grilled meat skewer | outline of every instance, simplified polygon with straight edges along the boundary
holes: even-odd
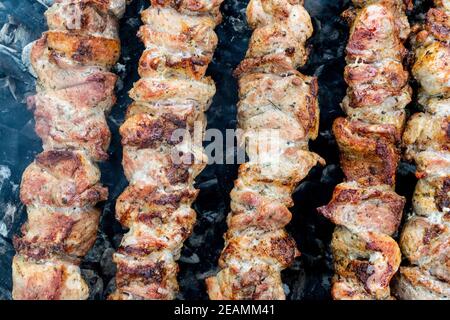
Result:
[[[416,187],[413,200],[413,213],[409,216],[401,234],[400,243],[403,254],[407,261],[407,265],[401,268],[395,284],[395,295],[401,299],[439,299],[446,300],[450,299],[450,195],[450,138],[449,134],[450,108],[450,1],[435,1],[436,8],[429,9],[425,25],[417,30],[412,38],[415,51],[415,62],[412,69],[412,73],[421,86],[419,94],[419,102],[424,111],[412,116],[407,125],[403,138],[406,159],[416,163],[417,169],[416,176],[420,179]]]
[[[120,127],[123,149],[123,167],[130,184],[119,197],[116,204],[116,217],[128,230],[113,258],[117,266],[116,291],[108,298],[118,300],[143,299],[174,299],[178,291],[177,275],[178,271],[177,263],[183,243],[191,234],[196,218],[196,213],[191,207],[199,192],[194,188],[194,179],[205,167],[207,160],[200,141],[186,138],[202,134],[206,124],[204,112],[208,109],[215,92],[215,85],[212,79],[204,75],[211,60],[218,41],[214,28],[221,20],[220,7],[222,0],[202,0],[198,1],[184,0],[151,0],[151,7],[141,13],[144,24],[140,29],[139,35],[146,48],[139,62],[139,72],[141,79],[135,83],[129,95],[135,101],[128,107],[125,123]],[[182,136],[176,134],[181,130]]]
[[[247,9],[247,21],[254,30],[246,57],[234,72],[239,79],[238,123],[243,132],[243,141],[248,139],[247,152],[250,161],[240,166],[239,176],[231,193],[231,212],[228,217],[228,230],[225,236],[225,247],[219,260],[220,272],[206,281],[210,299],[285,299],[280,271],[290,266],[299,253],[295,242],[283,228],[291,221],[291,212],[287,209],[293,205],[291,195],[297,185],[317,163],[324,163],[323,159],[308,150],[308,140],[316,138],[318,133],[319,111],[317,97],[317,79],[303,75],[295,70],[307,61],[306,42],[313,32],[310,16],[303,6],[303,0],[250,0]]]
[[[114,90],[117,76],[109,71],[120,56],[120,42],[118,38],[118,19],[123,15],[126,4],[126,0],[57,0],[46,12],[49,30],[33,44],[31,52],[31,64],[37,76],[37,94],[28,100],[29,107],[34,111],[37,133],[43,141],[43,151],[24,172],[20,192],[21,201],[27,206],[28,220],[22,228],[21,235],[13,239],[17,253],[13,261],[13,299],[88,299],[89,290],[80,273],[79,262],[95,242],[100,213],[95,207],[97,203],[107,199],[108,190],[100,184],[100,172],[95,162],[108,159],[107,151],[110,141],[110,134],[105,117],[116,101]]]
[[[353,9],[348,10],[344,15],[351,23],[351,34],[346,50],[345,80],[349,86],[341,107],[347,113],[347,118],[339,118],[334,121],[333,129],[341,154],[341,164],[347,181],[337,186],[330,203],[326,206],[319,208],[318,211],[337,225],[331,243],[334,260],[335,273],[331,291],[333,299],[391,299],[390,282],[400,266],[401,258],[399,246],[392,237],[397,231],[401,220],[405,199],[394,192],[396,177],[396,171],[400,157],[399,145],[404,128],[406,116],[405,107],[411,100],[411,89],[408,84],[408,73],[403,66],[406,50],[403,44],[409,33],[409,25],[404,11],[412,6],[408,1],[399,0],[365,1],[355,0]]]

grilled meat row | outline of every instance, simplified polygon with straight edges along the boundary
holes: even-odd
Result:
[[[391,299],[390,282],[400,266],[401,258],[399,246],[392,237],[396,233],[401,221],[405,199],[394,192],[396,179],[396,171],[400,157],[399,147],[406,119],[405,107],[411,100],[411,89],[408,84],[408,73],[403,66],[403,60],[407,53],[403,43],[411,31],[404,11],[412,6],[408,1],[398,0],[364,1],[353,1],[354,7],[345,12],[344,16],[351,24],[350,38],[346,50],[345,80],[348,85],[347,94],[343,101],[342,106],[348,117],[335,119],[333,129],[340,151],[341,165],[347,181],[336,187],[331,202],[326,206],[319,208],[319,212],[337,225],[333,235],[331,245],[334,259],[335,275],[332,282],[332,298],[337,299]]]
[[[247,142],[246,149],[249,160],[239,168],[239,176],[231,193],[231,212],[227,218],[228,230],[225,236],[225,247],[219,260],[220,272],[206,281],[210,299],[286,299],[280,272],[290,266],[299,254],[294,239],[283,229],[291,221],[291,213],[288,208],[293,205],[291,195],[297,185],[317,163],[325,163],[317,154],[308,151],[308,140],[316,138],[318,133],[319,113],[317,97],[317,79],[303,75],[295,69],[304,65],[307,59],[306,40],[314,33],[310,17],[301,0],[250,0],[247,9],[247,20],[253,31],[246,57],[234,73],[239,79],[238,127],[242,130],[242,143]]]
[[[79,267],[80,258],[84,256],[95,241],[100,213],[94,205],[108,198],[108,190],[100,184],[100,172],[95,162],[108,159],[107,151],[110,141],[110,134],[105,117],[116,101],[114,90],[117,76],[109,71],[120,56],[120,42],[118,36],[118,19],[123,15],[126,4],[125,0],[57,0],[46,12],[49,30],[32,45],[31,62],[33,70],[37,76],[37,94],[27,101],[34,113],[37,133],[42,140],[44,150],[24,172],[20,190],[21,201],[27,206],[28,220],[21,229],[21,235],[13,239],[17,253],[13,261],[13,299],[87,299],[89,294],[88,286],[82,278]]]
[[[128,107],[125,123],[120,127],[123,149],[123,166],[129,185],[116,201],[116,216],[123,226],[129,229],[122,240],[120,247],[114,255],[114,260],[117,266],[116,291],[108,298],[120,300],[143,299],[174,299],[178,291],[177,275],[178,271],[177,263],[183,243],[191,233],[196,220],[196,214],[191,205],[199,193],[194,187],[194,179],[204,168],[207,162],[202,146],[202,137],[206,122],[204,113],[209,107],[216,90],[213,80],[204,74],[212,59],[218,40],[213,28],[221,21],[220,6],[223,0],[151,0],[151,7],[141,13],[144,24],[140,29],[139,35],[146,48],[139,62],[139,74],[142,78],[135,83],[129,95],[135,101]]]
[[[450,299],[450,151],[450,1],[435,0],[436,7],[429,10],[426,17],[426,23],[417,29],[412,38],[415,55],[415,62],[413,66],[412,73],[420,85],[419,103],[423,111],[412,116],[407,125],[403,138],[406,159],[415,162],[417,167],[416,176],[420,179],[416,187],[413,199],[413,212],[408,218],[401,235],[400,246],[403,254],[407,261],[406,265],[401,267],[395,283],[395,292],[399,299]]]

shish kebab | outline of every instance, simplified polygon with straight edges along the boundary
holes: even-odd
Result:
[[[126,0],[55,0],[53,5],[45,12],[49,29],[43,36],[32,45],[31,56],[32,67],[37,76],[37,94],[28,100],[28,105],[34,112],[37,133],[42,140],[44,150],[24,172],[20,190],[21,201],[27,206],[28,220],[22,228],[20,236],[15,237],[14,243],[17,253],[13,261],[13,299],[72,300],[89,298],[89,289],[80,272],[79,262],[95,242],[100,213],[95,207],[97,203],[107,199],[108,190],[100,184],[100,172],[95,162],[107,160],[107,151],[110,141],[110,133],[105,117],[116,101],[114,90],[117,76],[110,71],[120,57],[120,43],[118,35],[118,19],[123,15],[126,5]]]
[[[108,299],[120,300],[143,299],[174,299],[179,291],[177,281],[178,267],[177,262],[184,242],[191,233],[197,216],[191,206],[198,193],[194,186],[194,179],[205,167],[207,158],[203,151],[201,137],[198,142],[193,136],[200,130],[202,136],[206,123],[205,114],[216,91],[214,81],[204,73],[212,59],[218,40],[213,28],[221,21],[220,6],[223,0],[151,0],[151,7],[141,13],[144,24],[138,33],[146,48],[139,62],[139,74],[142,78],[135,83],[129,95],[134,101],[128,108],[125,123],[120,127],[123,149],[123,167],[130,184],[119,197],[116,204],[116,218],[128,229],[114,258],[117,267],[116,290]],[[180,130],[187,134],[182,136],[176,135]]]
[[[391,299],[390,282],[400,266],[401,258],[399,246],[392,237],[396,233],[402,218],[405,199],[395,193],[396,171],[400,158],[400,144],[406,117],[405,107],[411,100],[411,89],[408,84],[408,74],[403,65],[403,60],[407,53],[403,43],[408,37],[410,30],[405,11],[413,6],[409,1],[397,0],[365,1],[353,0],[354,7],[343,15],[351,21],[351,31],[346,53],[345,79],[349,87],[342,106],[348,118],[339,118],[334,122],[333,129],[341,154],[341,164],[347,181],[337,186],[330,203],[326,206],[319,208],[319,212],[337,225],[333,235],[331,244],[334,261],[335,275],[333,279],[331,295],[335,299]]]
[[[294,239],[283,229],[291,220],[292,215],[288,208],[293,205],[291,195],[297,185],[317,163],[325,163],[318,155],[308,151],[308,140],[317,138],[319,123],[319,112],[317,96],[317,79],[303,75],[295,69],[306,64],[307,56],[306,41],[314,33],[310,17],[301,0],[250,0],[247,9],[247,20],[253,31],[246,57],[234,73],[239,79],[238,127],[243,131],[243,141],[249,141],[247,151],[249,161],[240,167],[239,175],[231,194],[231,212],[228,217],[228,230],[225,236],[225,246],[219,261],[220,273],[206,280],[209,297],[213,299],[241,300],[246,299],[286,299],[280,272],[290,266],[299,254]]]
[[[423,111],[412,116],[407,125],[403,138],[406,159],[416,162],[417,167],[416,176],[420,179],[416,187],[413,199],[413,213],[408,219],[403,229],[400,240],[400,246],[407,263],[401,267],[395,283],[395,295],[401,299],[450,299],[450,142],[450,0],[434,0],[436,7],[429,10],[424,28],[418,28],[412,38],[415,51],[415,62],[412,69],[413,75],[421,86],[419,93],[419,103]]]

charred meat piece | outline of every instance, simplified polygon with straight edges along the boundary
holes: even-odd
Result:
[[[361,121],[350,121],[345,118],[338,118],[334,123],[333,130],[341,152],[341,165],[348,181],[356,181],[364,185],[379,185],[386,184],[391,186],[395,186],[395,178],[397,166],[400,159],[399,151],[396,147],[395,129],[391,126],[387,125],[370,125]]]
[[[14,257],[12,269],[14,282],[13,293],[14,299],[19,300],[84,300],[88,298],[89,292],[89,288],[81,276],[81,273],[76,261],[66,260],[58,256],[39,260],[19,254]]]
[[[267,264],[259,265],[248,265],[243,265],[231,266],[224,269],[215,277],[207,278],[206,283],[210,299],[215,300],[281,300],[285,299],[281,277],[279,271]]]
[[[405,203],[405,199],[394,192],[388,186],[384,185],[371,187],[364,187],[354,182],[347,182],[337,186],[334,192],[332,201],[326,206],[318,209],[320,213],[336,224],[344,226],[352,230],[362,231],[372,231],[392,235],[396,232],[400,224],[403,208]]]
[[[26,205],[42,206],[67,207],[73,206],[82,207],[89,205],[93,205],[100,201],[106,200],[108,194],[107,189],[101,186],[99,182],[100,176],[100,172],[96,166],[81,152],[63,151],[47,151],[37,156],[35,162],[24,171],[20,194],[22,202]]]
[[[343,226],[339,226],[335,230],[331,244],[334,258],[334,265],[336,274],[333,280],[332,295],[334,299],[390,299],[389,283],[397,271],[401,260],[401,254],[397,243],[389,236],[382,233],[370,231],[364,232],[357,232],[350,230]]]
[[[116,282],[119,289],[108,297],[112,300],[166,300],[175,299],[176,292],[178,291],[178,285],[176,277],[178,271],[178,267],[172,255],[167,251],[156,251],[151,254],[143,256],[134,255],[127,253],[115,253],[114,260],[117,266]]]
[[[27,207],[28,221],[23,225],[21,230],[22,236],[15,238],[14,244],[17,250],[30,256],[39,256],[51,253],[62,253],[71,256],[84,256],[90,249],[96,240],[98,221],[99,223],[100,212],[94,208],[57,208],[38,206],[31,206]]]

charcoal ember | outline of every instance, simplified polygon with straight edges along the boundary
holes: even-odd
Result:
[[[121,241],[123,237],[123,235],[121,234],[117,234],[113,236],[112,242],[114,246],[115,249],[119,248]]]
[[[15,49],[2,44],[0,39],[0,70],[3,70],[3,73],[8,75],[8,78],[19,80],[23,83],[33,83],[32,76],[28,73],[28,69],[23,65],[21,58],[21,49],[19,51]],[[18,95],[16,92],[16,88],[10,91],[16,99]],[[14,81],[10,80],[10,86],[17,86]],[[1,29],[0,31],[0,36],[1,38]]]
[[[107,299],[108,296],[113,293],[116,289],[116,287],[115,278],[111,278],[113,279],[110,279],[106,286],[104,290],[102,299]]]
[[[0,13],[0,22],[4,23],[4,22],[8,20],[9,16],[13,17],[17,22],[24,25],[28,30],[32,30],[35,39],[40,37],[41,33],[45,31],[47,27],[44,15],[45,10],[49,7],[44,2],[48,0],[30,0],[20,1],[20,5],[17,5],[17,0],[4,0],[1,2]]]
[[[8,139],[0,139],[0,164],[8,166],[12,172],[11,181],[18,185],[20,182],[22,173],[28,164],[32,162],[40,147],[40,141],[37,139],[32,139],[18,129],[12,127],[8,127],[4,125],[0,125],[0,137],[8,137]],[[6,193],[4,196],[14,197],[14,194],[10,194]],[[19,200],[16,196],[16,204],[19,204]]]
[[[8,47],[18,53],[28,44],[34,40],[34,35],[32,31],[18,21],[16,19],[14,16],[8,16],[7,22],[1,27],[0,32],[0,43],[3,45]]]
[[[212,177],[211,179],[204,181],[200,182],[202,183],[197,183],[196,188],[201,189],[199,190],[205,189],[209,189],[213,187],[218,184],[218,181],[216,177]]]
[[[284,290],[286,294],[290,299],[299,300],[303,298],[304,291],[306,284],[306,276],[305,271],[302,264],[298,261],[296,261],[291,268],[283,272],[282,276],[284,284]]]
[[[0,167],[0,190],[2,190],[4,183],[6,186],[6,184],[11,176],[11,171],[9,167],[2,165]]]
[[[202,246],[204,242],[205,235],[203,234],[193,233],[189,238],[186,243],[191,247],[196,248],[198,248]]]
[[[21,217],[21,213],[23,209],[23,206],[18,200],[19,185],[14,180],[14,176],[11,171],[10,167],[0,164],[0,237],[10,240],[19,227],[22,222]]]
[[[5,289],[4,287],[0,287],[0,300],[11,300],[12,298],[10,290]]]
[[[194,270],[189,268],[189,270],[184,273],[185,277],[179,277],[179,285],[181,289],[179,295],[178,293],[177,299],[184,300],[197,300],[204,295],[205,290],[204,279],[198,279]]]
[[[0,236],[7,237],[10,235],[14,225],[14,221],[16,220],[16,214],[18,210],[16,206],[14,204],[8,203],[5,204],[0,202]]]
[[[115,274],[116,270],[116,266],[112,259],[113,259],[113,255],[115,251],[113,248],[109,248],[104,251],[100,260],[100,265],[102,274],[106,277],[113,277]]]
[[[37,1],[43,5],[47,7],[51,6],[54,2],[54,0],[35,0]]]
[[[22,61],[23,56],[22,51],[28,44],[34,40],[37,36],[32,30],[24,24],[16,17],[8,14],[5,19],[0,19],[0,96],[10,96],[16,101],[20,103],[24,103],[26,95],[34,90],[34,78],[29,72],[29,66]]]
[[[197,254],[193,252],[187,246],[180,258],[180,261],[187,264],[195,264],[200,263],[200,259]]]
[[[12,298],[11,295],[12,282],[10,277],[11,273],[11,265],[10,263],[14,254],[14,250],[12,244],[8,241],[2,236],[0,236],[0,279],[0,300],[9,300]]]
[[[336,185],[338,181],[342,181],[343,179],[343,173],[341,169],[338,165],[334,164],[331,164],[326,166],[323,170],[322,175],[320,181],[322,184],[329,185]]]
[[[96,241],[91,249],[83,259],[85,264],[100,264],[102,259],[104,255],[108,253],[108,249],[112,248],[111,244],[107,237],[104,233],[100,231],[98,234]]]
[[[84,279],[88,285],[90,290],[89,295],[89,300],[96,300],[101,299],[103,294],[104,288],[104,284],[103,280],[95,271],[87,269],[82,269],[81,272]]]
[[[37,78],[37,76],[34,70],[33,71],[33,67],[31,64],[31,50],[33,47],[34,42],[29,42],[24,48],[23,46],[21,58],[22,58],[22,63],[24,66],[28,71],[34,78]]]
[[[31,86],[28,84],[16,79],[11,76],[2,76],[1,62],[0,64],[0,99],[1,103],[0,122],[4,127],[6,129],[14,129],[19,130],[29,122],[31,118],[31,115],[24,104],[26,96],[30,95]],[[11,144],[11,140],[8,140],[3,142],[6,143]],[[35,133],[33,139],[39,140],[38,139]],[[23,162],[19,160],[18,164]],[[0,60],[2,56],[0,52]]]
[[[398,172],[397,172],[399,176],[409,176],[415,174],[416,170],[416,166],[412,163],[402,162],[399,165]]]

